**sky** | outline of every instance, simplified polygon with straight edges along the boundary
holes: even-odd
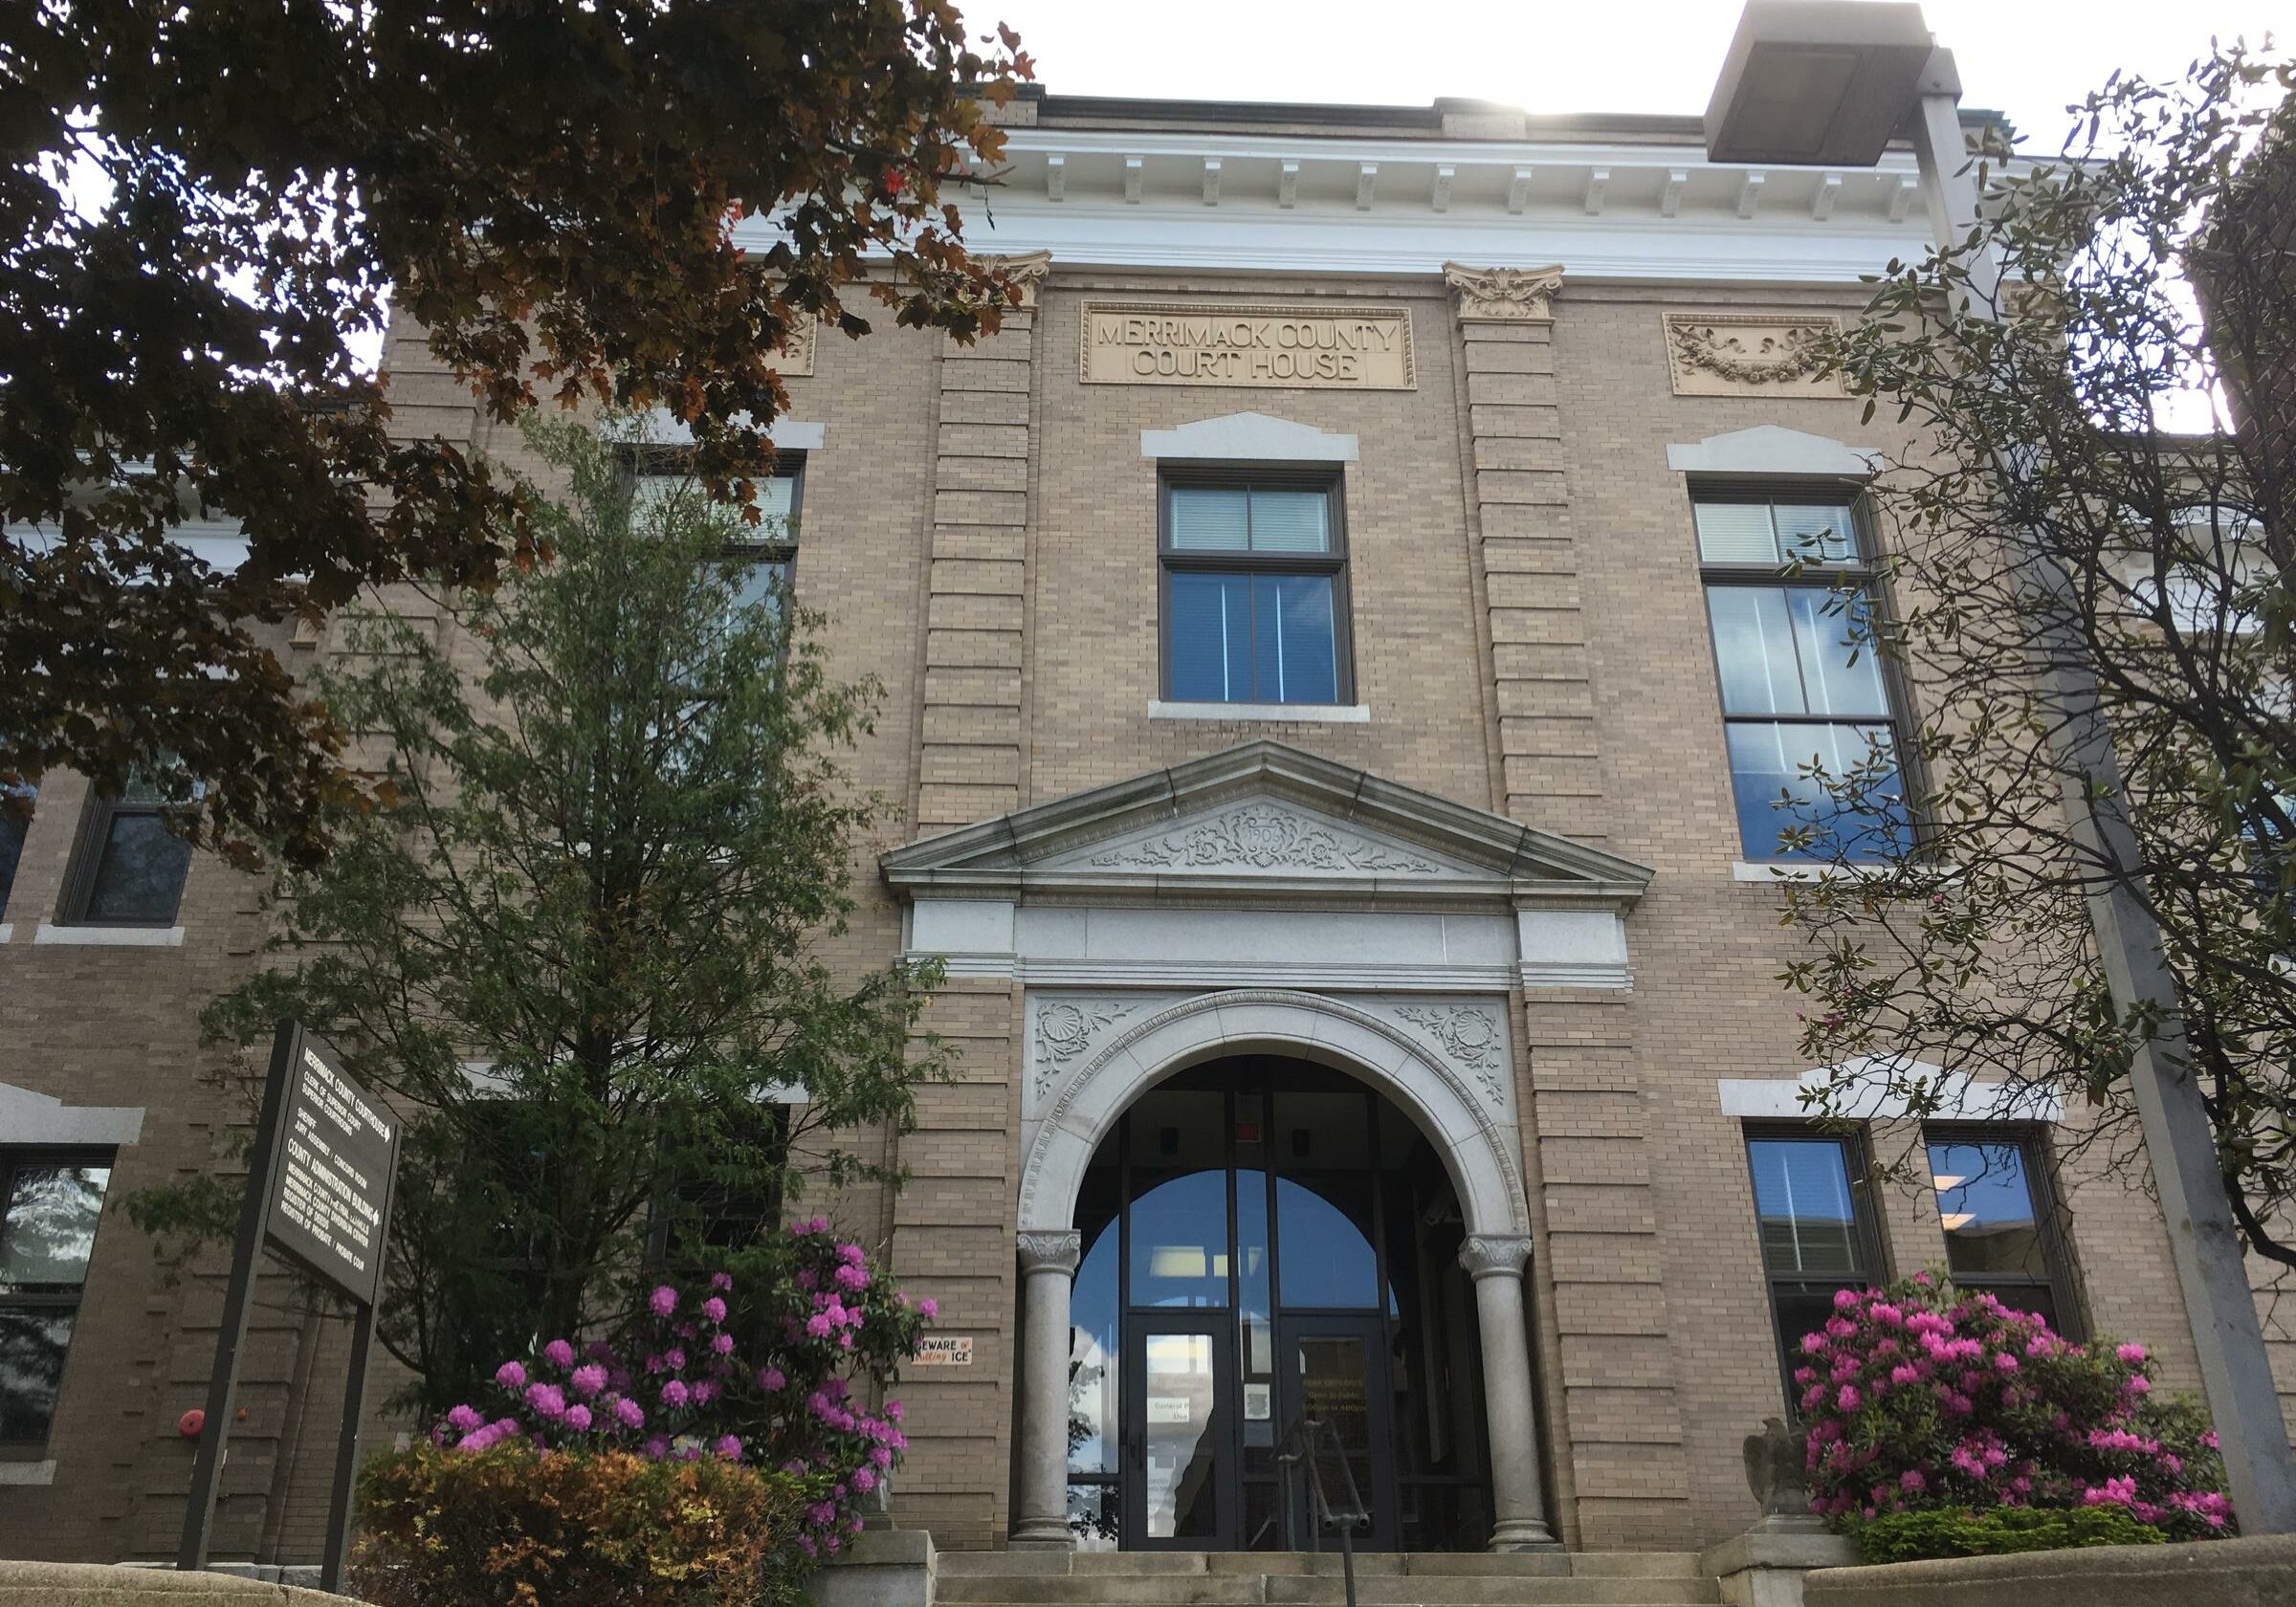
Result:
[[[1742,6],[1737,0],[960,0],[968,23],[982,31],[1001,19],[1018,30],[1049,91],[1065,94],[1425,105],[1440,96],[1494,99],[1539,112],[1702,113]],[[2209,48],[2210,35],[2245,36],[2253,47],[2271,32],[2284,53],[2296,51],[2296,0],[1924,0],[1924,14],[1937,41],[1954,52],[1967,106],[2007,112],[2032,155],[2055,154],[2072,121],[2064,111],[2118,67],[2151,77],[2174,76]]]

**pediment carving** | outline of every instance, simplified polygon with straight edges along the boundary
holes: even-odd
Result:
[[[1364,872],[1429,876],[1445,874],[1446,868],[1433,858],[1269,801],[1260,801],[1173,829],[1090,854],[1089,865],[1106,869],[1175,870],[1277,870],[1314,872]]]

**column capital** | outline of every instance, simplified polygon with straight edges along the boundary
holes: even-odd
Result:
[[[1459,1265],[1476,1280],[1493,1276],[1519,1278],[1532,1253],[1532,1242],[1526,1235],[1468,1235],[1458,1255]]]
[[[1056,1271],[1072,1276],[1078,1266],[1081,1254],[1081,1233],[1075,1229],[1044,1231],[1022,1231],[1016,1236],[1022,1272]]]
[[[1007,278],[1022,294],[1019,305],[1023,308],[1036,307],[1040,288],[1049,275],[1053,254],[1049,249],[1031,253],[1011,254],[979,253],[972,258],[980,266],[1004,273]]]
[[[1476,268],[1446,262],[1442,271],[1452,293],[1459,321],[1552,322],[1551,297],[1562,287],[1564,269],[1558,264],[1535,268]]]

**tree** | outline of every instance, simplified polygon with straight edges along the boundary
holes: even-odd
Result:
[[[541,553],[532,508],[519,485],[446,440],[400,437],[370,355],[393,300],[497,421],[519,417],[543,395],[668,408],[694,428],[695,473],[717,491],[736,490],[770,464],[765,429],[786,399],[775,367],[792,326],[810,317],[858,337],[871,325],[846,299],[859,282],[903,324],[991,332],[1017,292],[965,253],[948,186],[1003,146],[987,110],[1032,70],[1009,31],[975,49],[948,0],[541,0],[534,4],[201,0],[164,6],[114,2],[30,7],[0,53],[0,666],[11,700],[0,733],[0,807],[24,808],[14,789],[63,764],[116,792],[136,769],[166,778],[179,828],[247,862],[262,841],[301,866],[321,854],[327,809],[354,794],[340,715],[292,683],[257,627],[337,608],[365,585],[413,576],[481,586]],[[192,515],[237,521],[248,547],[235,568],[210,563],[168,535]],[[737,247],[733,226],[765,213],[775,226],[763,250]]]
[[[1894,612],[1836,599],[1845,639],[1893,663],[1914,710],[1902,753],[1881,752],[1782,801],[1783,842],[1821,872],[1784,889],[1784,920],[1810,942],[1784,979],[1808,997],[1800,1050],[1830,1070],[1817,1111],[1847,1114],[1886,1093],[1927,1116],[1956,1090],[1917,1069],[1919,1060],[2002,1085],[2001,1114],[2029,1110],[2036,1094],[2096,1108],[2086,1140],[2126,1160],[2136,1134],[2125,1074],[2135,1045],[2162,1039],[2159,1011],[2114,1004],[2088,936],[2087,893],[2125,887],[2153,913],[2178,990],[2187,1066],[2200,1078],[2236,1221],[2256,1253],[2296,1268],[2296,667],[2287,473],[2263,430],[2219,415],[2216,429],[2179,433],[2173,410],[2214,396],[2224,373],[2287,382],[2292,275],[2254,244],[2260,179],[2296,148],[2296,63],[2263,61],[2232,47],[2167,84],[2117,79],[2091,99],[2066,158],[1999,190],[1984,225],[1917,266],[1892,265],[1843,355],[1853,387],[1918,429],[1874,485],[1874,504],[1897,539],[1885,569]],[[2125,782],[2094,806],[2127,816],[2138,848],[2132,858],[2098,851],[2069,829],[2052,735],[2084,715],[2046,674],[2063,667],[2090,674]],[[1999,292],[1971,267],[1985,252],[2004,269]],[[2067,577],[2052,586],[2029,559],[2036,544]]]
[[[529,433],[571,482],[567,497],[534,500],[535,526],[557,556],[516,583],[453,599],[451,617],[479,659],[467,667],[421,623],[389,613],[354,616],[348,653],[320,673],[320,691],[347,722],[393,751],[370,809],[340,804],[325,824],[339,846],[324,872],[280,874],[277,967],[258,972],[205,1012],[210,1041],[260,1046],[278,1018],[293,1015],[331,1041],[353,1077],[388,1097],[407,1120],[379,1332],[437,1409],[541,1338],[576,1335],[620,1310],[641,1266],[730,1248],[805,1185],[884,1174],[839,1134],[909,1120],[914,1088],[946,1069],[938,1046],[909,1037],[937,972],[906,965],[843,980],[816,952],[849,914],[851,841],[878,813],[842,776],[833,752],[868,730],[874,687],[830,681],[807,617],[776,594],[742,605],[743,561],[723,556],[747,527],[691,480],[672,496],[636,500],[622,453],[574,425],[553,422]],[[237,1180],[146,1191],[134,1207],[146,1227],[226,1238]]]

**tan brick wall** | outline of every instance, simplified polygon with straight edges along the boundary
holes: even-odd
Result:
[[[1673,397],[1661,338],[1664,310],[1855,310],[1855,295],[1565,284],[1551,326],[1460,328],[1439,279],[1319,279],[1092,270],[1056,263],[1038,308],[970,352],[918,332],[821,340],[815,377],[791,381],[792,417],[826,429],[808,465],[797,596],[825,612],[839,670],[881,681],[886,701],[851,769],[892,810],[855,860],[862,909],[828,952],[851,974],[898,954],[900,914],[874,878],[881,847],[1268,736],[1465,804],[1590,838],[1658,873],[1628,923],[1632,994],[1517,996],[1517,1090],[1536,1251],[1529,1281],[1552,1490],[1565,1534],[1578,1545],[1674,1547],[1722,1537],[1750,1519],[1738,1442],[1781,1403],[1740,1126],[1721,1112],[1716,1079],[1790,1076],[1799,1069],[1774,892],[1732,879],[1738,848],[1688,497],[1666,447],[1766,423],[1878,446],[1850,401]],[[1358,724],[1159,720],[1155,464],[1139,456],[1139,433],[1248,408],[1359,438],[1360,459],[1344,470]],[[829,1202],[844,1228],[889,1245],[901,1276],[943,1303],[943,1330],[975,1336],[975,1366],[907,1382],[915,1451],[895,1488],[898,1512],[949,1545],[994,1545],[1009,1522],[1021,991],[1007,980],[955,979],[925,1024],[962,1051],[958,1081],[922,1091],[916,1132],[872,1142],[914,1178],[898,1201],[868,1190]],[[32,929],[53,908],[79,804],[77,782],[59,777],[44,792],[0,946],[0,1078],[77,1102],[147,1106],[144,1142],[121,1153],[117,1191],[210,1163],[226,1112],[197,1084],[196,1009],[253,964],[263,926],[248,883],[205,859],[193,868],[182,950],[34,947]],[[190,1457],[171,1425],[200,1397],[213,1292],[166,1287],[129,1225],[107,1216],[58,1418],[53,1487],[0,1486],[0,1551],[64,1557],[159,1556],[170,1550]],[[1405,393],[1084,385],[1077,375],[1078,303],[1084,298],[1382,301],[1411,310],[1419,386]],[[339,1325],[267,1319],[252,1353],[219,1555],[315,1556],[342,1342]],[[2153,1346],[2173,1386],[2195,1382],[2156,1208],[2083,1156],[2067,1168],[2071,1233],[2094,1326]],[[524,463],[519,442],[485,428],[404,328],[389,348],[402,414]],[[1933,1204],[1914,1192],[1892,1196],[1883,1221],[1895,1269],[1941,1257]]]

